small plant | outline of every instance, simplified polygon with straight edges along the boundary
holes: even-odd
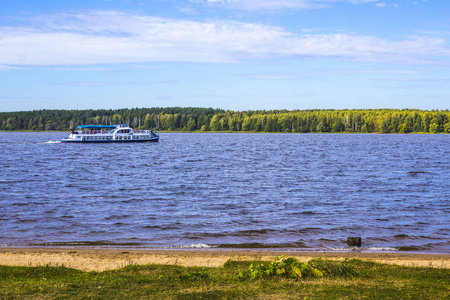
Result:
[[[325,275],[330,276],[351,277],[359,275],[351,264],[348,258],[341,262],[332,261],[328,260],[324,260],[320,258],[317,258],[310,261],[309,260],[309,264],[313,267],[322,271]]]
[[[254,279],[274,277],[280,277],[296,279],[305,278],[318,278],[326,276],[351,276],[355,275],[355,271],[348,265],[347,261],[341,262],[337,262],[325,261],[319,258],[306,262],[300,262],[297,258],[291,257],[286,259],[284,255],[280,257],[276,257],[274,261],[269,263],[252,263],[247,270],[242,271],[237,274],[237,277],[241,279]]]
[[[208,274],[206,270],[197,271],[192,269],[188,269],[186,273],[182,274],[179,275],[179,278],[188,279],[192,279],[196,280],[208,278]]]

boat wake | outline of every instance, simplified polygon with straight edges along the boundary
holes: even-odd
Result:
[[[49,141],[45,142],[45,144],[57,144],[62,142],[60,141]]]

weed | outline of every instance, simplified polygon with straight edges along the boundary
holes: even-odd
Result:
[[[205,279],[209,276],[207,271],[206,270],[202,270],[198,271],[192,269],[188,269],[184,274],[180,274],[179,278],[188,279],[192,279],[196,280]]]
[[[256,279],[274,277],[280,277],[296,279],[305,278],[318,278],[326,276],[342,276],[346,277],[353,276],[356,274],[355,270],[349,265],[347,260],[343,262],[337,262],[325,261],[319,258],[306,262],[300,262],[297,258],[291,257],[286,259],[284,254],[283,256],[275,258],[274,261],[269,263],[265,262],[255,262],[250,265],[247,270],[244,270],[237,273],[237,278],[242,279]],[[227,265],[233,265],[230,261]]]

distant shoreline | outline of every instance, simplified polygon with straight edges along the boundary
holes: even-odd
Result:
[[[278,256],[296,257],[301,261],[307,261],[319,257],[334,260],[343,260],[347,258],[355,258],[383,263],[414,267],[450,268],[450,254],[391,253],[327,252],[294,252],[250,250],[243,249],[235,250],[202,249],[198,250],[141,250],[119,249],[54,248],[0,248],[0,265],[17,266],[62,266],[87,271],[102,271],[116,269],[129,265],[136,265],[157,264],[207,267],[217,267],[221,266],[230,259],[235,260],[272,260]]]
[[[83,124],[117,124],[128,123],[134,128],[159,128],[166,131],[205,132],[266,132],[323,133],[450,133],[450,110],[388,109],[343,109],[339,110],[329,109],[297,110],[259,110],[237,111],[207,108],[179,107],[156,108],[147,108],[104,110],[50,110],[7,112],[0,112],[0,130],[23,130],[44,131],[48,130],[65,131]]]
[[[199,130],[193,131],[174,131],[160,130],[159,133],[220,133],[224,133],[243,134],[247,133],[266,134],[292,134],[309,135],[313,134],[328,135],[386,135],[446,135],[449,133],[439,132],[435,133],[425,132],[395,133],[391,133],[369,132],[305,132],[307,133],[299,132],[276,132],[254,131],[203,131]],[[17,133],[21,132],[26,133],[67,133],[70,131],[60,131],[54,130],[44,131],[22,130],[14,130],[10,131],[6,130],[0,130],[0,132],[13,132]]]

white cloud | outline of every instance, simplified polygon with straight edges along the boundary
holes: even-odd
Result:
[[[377,2],[379,3],[374,4],[378,7],[384,8],[388,6],[386,3],[382,2]],[[391,4],[389,5],[395,8],[399,8],[399,5],[394,3],[395,4]]]
[[[92,67],[75,68],[67,67],[60,67],[58,68],[50,68],[47,70],[62,71],[84,71],[93,72],[91,71],[98,72],[110,72],[117,71],[117,70],[110,68]]]
[[[331,70],[318,71],[304,72],[266,72],[258,73],[244,74],[244,76],[250,78],[254,79],[271,80],[295,80],[307,78],[311,78],[313,76],[341,76],[364,75],[374,75],[378,74],[397,75],[411,75],[422,74],[424,71],[408,70],[347,70],[336,70]]]
[[[225,7],[233,9],[252,10],[269,10],[292,9],[306,9],[321,8],[329,6],[332,3],[341,2],[345,2],[353,4],[359,4],[363,3],[376,2],[380,0],[190,0],[190,2],[201,3],[212,5],[220,5],[221,7]]]
[[[116,84],[104,82],[73,82],[69,83],[59,83],[58,85],[72,86],[79,87],[99,87],[112,86],[116,86],[117,84],[116,82]]]
[[[0,65],[0,71],[5,71],[16,70],[29,69],[31,68],[20,67],[12,66],[4,65]]]
[[[193,0],[193,2],[215,4],[215,5],[219,4],[223,7],[234,9],[253,10],[267,10],[290,9],[305,9],[318,7],[319,5],[316,1],[302,0],[233,0]]]
[[[252,23],[225,21],[213,21],[201,22],[160,18],[109,11],[95,11],[87,13],[41,16],[20,27],[0,27],[0,65],[19,66],[43,65],[47,66],[92,65],[113,63],[178,62],[241,62],[251,59],[261,59],[279,57],[295,58],[314,57],[331,57],[370,62],[412,62],[442,56],[449,57],[450,53],[443,38],[419,36],[401,41],[391,41],[372,36],[363,36],[344,34],[310,34],[300,35],[287,32],[283,28]]]

